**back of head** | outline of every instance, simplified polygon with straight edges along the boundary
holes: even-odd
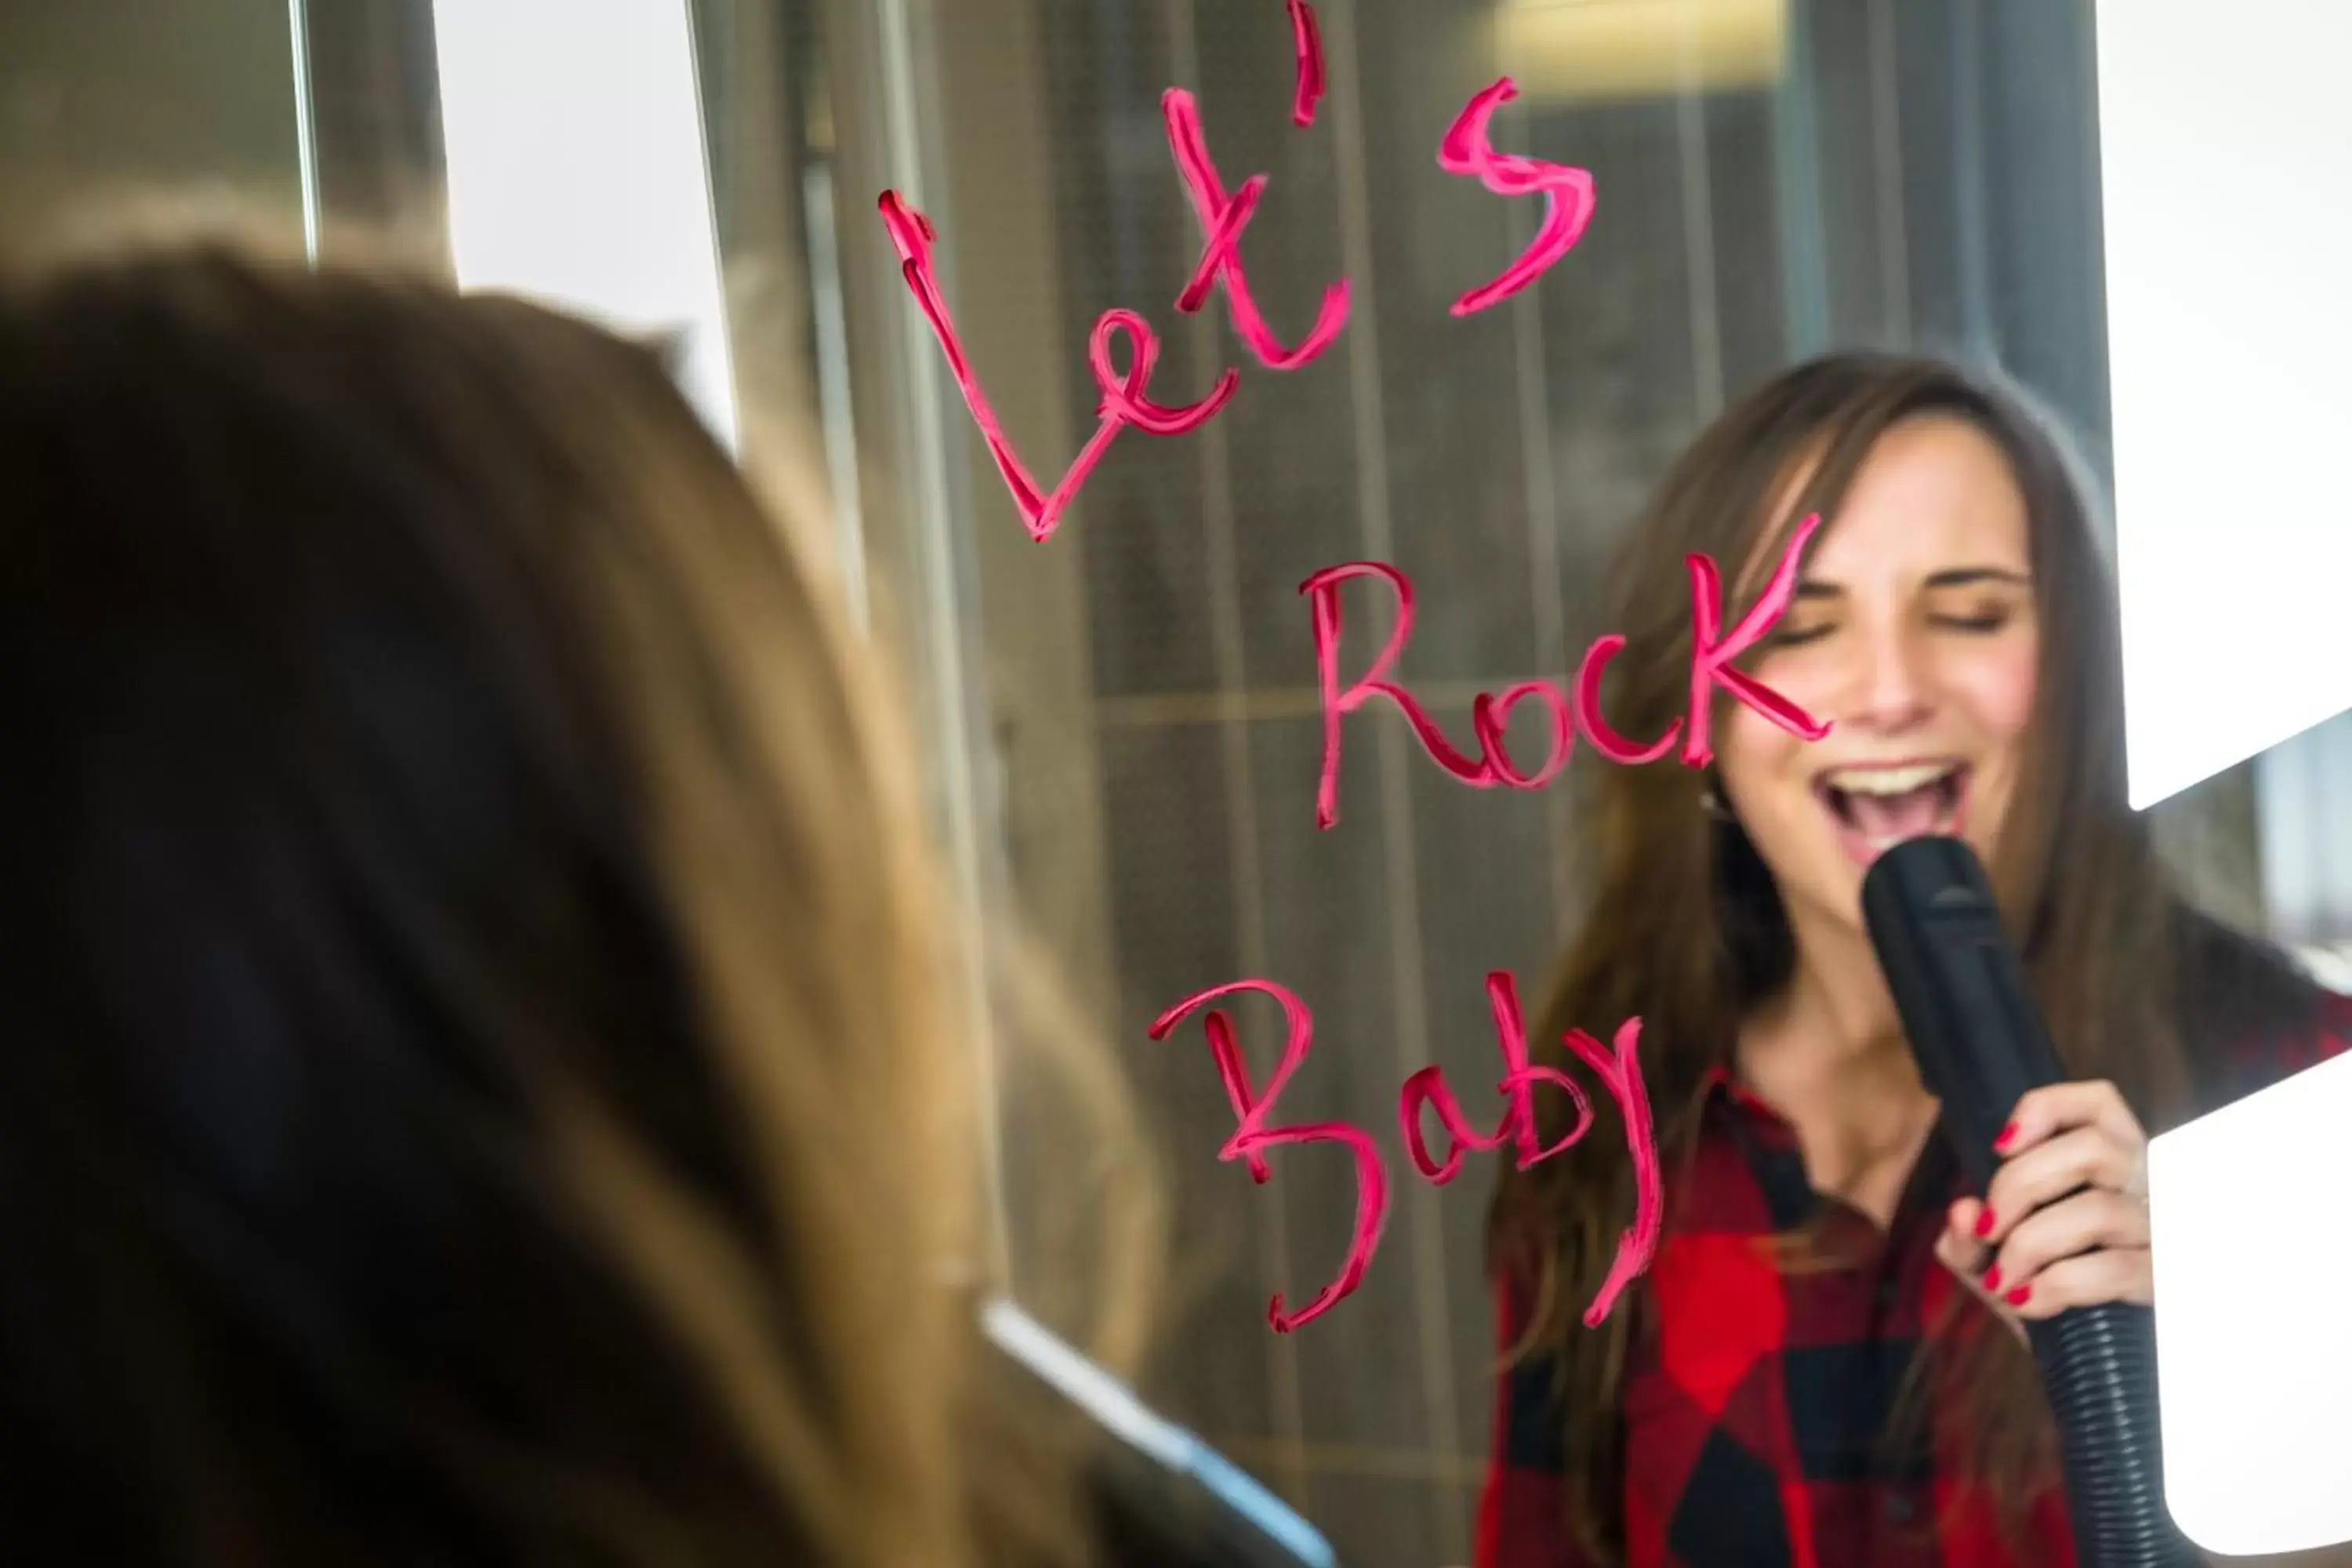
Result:
[[[955,1423],[971,1379],[969,1101],[934,999],[919,856],[821,600],[649,353],[522,303],[184,250],[63,271],[0,297],[0,701],[11,743],[0,792],[0,1510],[16,1562],[950,1564],[965,1558]]]

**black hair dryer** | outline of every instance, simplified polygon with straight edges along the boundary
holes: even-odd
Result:
[[[1976,1191],[1983,1191],[2000,1162],[1992,1146],[2020,1098],[2032,1089],[2063,1080],[2063,1073],[1979,860],[1958,838],[1927,837],[1906,841],[1881,854],[1864,879],[1864,920],[1925,1083],[1941,1103],[1941,1128]],[[2081,1568],[2172,1568],[2204,1561],[2171,1522],[2162,1500],[2152,1312],[2129,1303],[2106,1303],[2027,1324],[2027,1333],[2054,1415]]]

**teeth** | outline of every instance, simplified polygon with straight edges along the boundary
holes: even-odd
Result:
[[[1895,769],[1853,769],[1835,771],[1826,775],[1827,784],[1847,793],[1887,796],[1906,794],[1943,779],[1957,770],[1957,763],[1937,763]]]

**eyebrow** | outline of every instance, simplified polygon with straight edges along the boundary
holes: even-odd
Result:
[[[1973,585],[1987,583],[1997,583],[2029,588],[2032,581],[2029,574],[2004,568],[1978,566],[1951,569],[1931,574],[1922,586],[1930,591]],[[1840,584],[1816,580],[1805,580],[1799,584],[1795,595],[1800,599],[1818,600],[1843,596],[1846,590]]]

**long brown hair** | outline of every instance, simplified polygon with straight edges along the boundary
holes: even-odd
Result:
[[[646,349],[515,300],[458,297],[432,282],[268,265],[199,246],[76,266],[0,290],[0,702],[10,741],[0,792],[0,1425],[11,1435],[0,1490],[14,1556],[90,1563],[598,1563],[964,1568],[982,1526],[1069,1515],[1042,1447],[1020,1509],[992,1473],[1006,1454],[973,1321],[982,1259],[974,1087],[938,979],[949,967],[913,786],[870,672],[834,635],[835,610]]]
[[[1800,520],[1817,513],[1830,521],[1873,445],[1901,421],[1931,414],[1964,418],[2001,449],[2025,498],[2041,634],[2036,702],[2021,779],[1990,870],[2070,1076],[2115,1081],[2152,1133],[2193,1112],[2203,1079],[2185,1045],[2220,1028],[2273,1026],[2311,994],[2284,963],[2187,908],[2126,796],[2117,611],[2085,481],[2048,423],[2013,390],[1934,360],[1849,353],[1798,365],[1741,398],[1685,450],[1633,530],[1614,574],[1610,622],[1629,639],[1607,700],[1611,724],[1630,736],[1658,735],[1687,707],[1692,623],[1685,555],[1704,552],[1733,572],[1778,550]],[[1672,763],[1586,772],[1596,798],[1580,818],[1595,888],[1581,924],[1558,966],[1538,1038],[1555,1066],[1569,1066],[1558,1037],[1572,1026],[1606,1039],[1630,1016],[1645,1020],[1641,1054],[1668,1178],[1695,1146],[1706,1074],[1728,1060],[1743,1018],[1790,983],[1797,954],[1776,884],[1741,828],[1702,811],[1702,775]],[[1603,1283],[1634,1198],[1621,1134],[1604,1124],[1567,1152],[1526,1173],[1506,1169],[1492,1215],[1492,1262],[1539,1303],[1519,1352],[1553,1356],[1567,1426],[1571,1525],[1588,1549],[1609,1559],[1621,1550],[1619,1394],[1632,1337],[1651,1328],[1638,1289],[1598,1330],[1585,1331],[1578,1316]],[[1950,1388],[1975,1391],[1976,1461],[2013,1518],[2052,1440],[2033,1363],[2003,1331],[1960,1337]]]

